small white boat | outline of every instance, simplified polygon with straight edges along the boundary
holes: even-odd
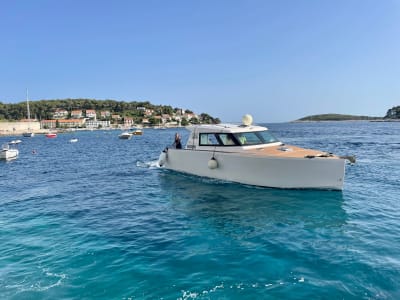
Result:
[[[19,150],[14,148],[10,148],[10,144],[11,145],[19,144],[14,141],[11,141],[13,142],[3,144],[0,153],[0,159],[9,160],[17,158],[19,154]]]
[[[69,140],[71,142],[69,143],[74,143],[78,142],[78,138],[73,138]]]
[[[11,141],[7,144],[14,145],[18,144],[22,142],[21,140],[13,140]]]
[[[128,132],[125,132],[121,133],[118,137],[121,139],[130,139],[132,138],[132,134]]]
[[[34,133],[32,132],[25,132],[21,135],[23,135],[23,137],[34,137]]]
[[[341,157],[322,151],[302,148],[284,144],[273,136],[266,127],[253,125],[251,115],[244,115],[242,125],[227,124],[205,125],[196,125],[187,127],[190,132],[185,149],[166,148],[160,155],[158,163],[163,168],[195,175],[252,185],[265,187],[282,188],[304,188],[342,190],[344,179],[346,158],[353,161],[353,157]]]

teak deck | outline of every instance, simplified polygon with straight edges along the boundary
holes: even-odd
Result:
[[[278,146],[268,147],[246,150],[245,153],[264,156],[285,157],[302,158],[307,157],[311,158],[316,157],[322,157],[330,159],[338,159],[338,157],[329,153],[317,150],[303,148],[295,146],[289,145]]]

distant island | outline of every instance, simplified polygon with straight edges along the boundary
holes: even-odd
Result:
[[[368,121],[400,121],[400,106],[395,106],[387,111],[386,115],[384,117],[368,116],[349,115],[343,114],[333,114],[335,113],[328,114],[324,114],[312,115],[304,117],[294,121],[296,122],[300,122],[323,121],[363,121],[361,120]]]
[[[302,121],[340,121],[361,120],[380,120],[383,118],[381,117],[359,116],[355,115],[337,114],[320,114],[316,115],[312,115],[304,117],[300,119],[296,120],[297,121],[301,122]]]

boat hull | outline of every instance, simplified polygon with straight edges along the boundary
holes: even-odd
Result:
[[[6,150],[2,150],[0,153],[0,159],[10,160],[13,159],[17,158],[19,154],[19,151],[16,149],[10,149]]]
[[[119,137],[121,139],[128,139],[128,140],[132,138],[132,134],[128,133],[122,133],[124,134],[120,134]]]
[[[258,186],[278,188],[325,189],[338,190],[342,190],[343,186],[345,170],[345,160],[338,158],[315,157],[311,158],[277,157],[259,156],[237,153],[185,150],[169,149],[165,156],[164,154],[162,165],[167,169],[195,175]],[[215,158],[216,162],[210,162],[211,157]]]

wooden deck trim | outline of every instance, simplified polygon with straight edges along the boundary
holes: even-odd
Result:
[[[299,158],[305,158],[306,156],[310,156],[310,158],[315,157],[323,157],[329,159],[338,159],[338,157],[334,155],[330,155],[329,153],[317,150],[303,148],[295,146],[289,145],[284,145],[280,146],[277,146],[260,148],[256,149],[246,150],[245,152],[253,155],[262,156],[284,157]],[[286,151],[281,149],[287,149]]]

